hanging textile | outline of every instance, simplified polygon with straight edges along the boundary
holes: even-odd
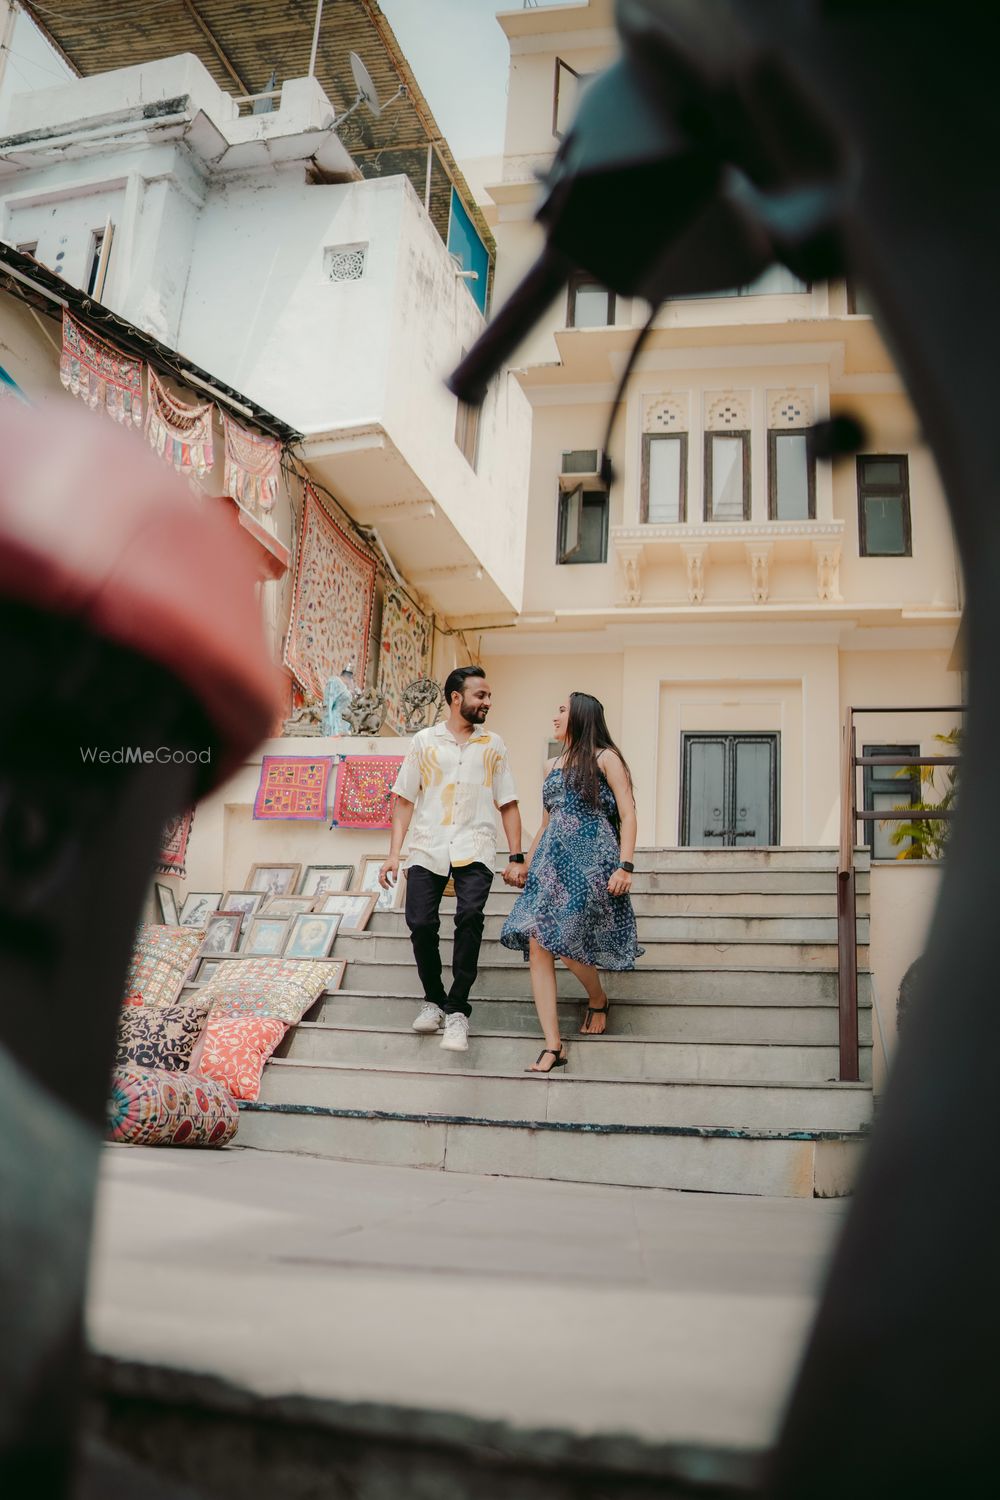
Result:
[[[63,315],[63,344],[60,362],[60,379],[63,386],[94,410],[102,406],[115,421],[140,426],[142,421],[142,362],[124,355],[85,329],[64,308]]]
[[[262,760],[261,774],[252,817],[257,820],[325,820],[327,808],[327,790],[332,764],[330,757],[266,756]]]
[[[376,569],[375,559],[347,536],[322,507],[311,488],[306,485],[300,527],[291,613],[283,660],[299,682],[315,700],[322,700],[326,683],[351,664],[357,684],[365,684]]]
[[[225,457],[224,481],[226,493],[233,499],[268,511],[273,507],[277,495],[281,448],[279,440],[258,435],[241,426],[223,410]]]
[[[194,808],[170,819],[165,826],[161,838],[161,850],[154,869],[156,874],[175,875],[186,878],[186,854],[193,821]]]
[[[402,693],[409,684],[427,675],[431,635],[431,623],[400,591],[390,588],[385,595],[382,620],[378,688],[385,698],[388,706],[387,723],[398,734],[405,733],[405,717],[402,707]]]
[[[151,447],[181,474],[204,479],[214,467],[214,448],[212,422],[214,407],[211,402],[195,405],[181,402],[167,391],[151,367],[148,367],[148,408],[146,422],[146,435]]]
[[[374,829],[391,828],[393,799],[392,790],[404,757],[372,756],[346,756],[339,766],[331,827]]]

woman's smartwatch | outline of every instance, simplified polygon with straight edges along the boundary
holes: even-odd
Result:
[[[524,853],[509,853],[509,862],[517,864],[525,864],[525,857]]]
[[[627,873],[631,874],[634,873],[634,864],[629,861],[621,860],[619,867]]]

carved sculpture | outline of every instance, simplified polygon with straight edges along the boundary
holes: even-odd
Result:
[[[416,733],[421,729],[437,722],[444,708],[444,694],[440,685],[433,679],[424,677],[412,681],[405,687],[401,696],[401,704],[405,733],[410,734]],[[427,712],[429,708],[434,711],[428,721]]]
[[[354,695],[350,702],[343,710],[343,715],[350,727],[350,733],[359,736],[370,736],[378,734],[386,717],[388,706],[384,696],[373,688]]]
[[[694,604],[701,604],[704,599],[705,586],[704,567],[706,550],[704,546],[691,546],[682,549],[685,558],[689,601]]]
[[[284,723],[283,734],[287,736],[318,736],[323,733],[322,714],[322,706],[314,701],[302,704]]]
[[[813,547],[817,570],[817,592],[820,600],[835,602],[841,599],[839,587],[839,568],[841,552],[840,546],[816,542]]]
[[[619,555],[624,581],[624,603],[629,606],[636,606],[641,602],[642,580],[642,548],[629,549],[620,549]]]
[[[751,577],[751,595],[754,603],[765,603],[769,595],[769,570],[772,550],[771,545],[747,544],[746,551]]]

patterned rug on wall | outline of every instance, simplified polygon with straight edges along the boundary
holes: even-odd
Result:
[[[257,820],[325,820],[327,808],[327,791],[332,762],[331,757],[265,756],[262,760],[261,776],[253,808],[253,818]]]
[[[306,486],[302,513],[291,615],[283,660],[298,680],[315,698],[321,699],[326,681],[351,664],[359,687],[365,684],[376,571],[375,559],[341,530],[320,504],[313,492]]]
[[[193,821],[194,809],[192,808],[168,821],[163,830],[160,853],[155,868],[156,874],[173,875],[186,879],[186,854]]]
[[[429,669],[431,638],[431,623],[404,594],[395,589],[388,589],[385,595],[382,620],[378,688],[386,698],[388,708],[386,724],[398,734],[405,733],[405,721],[402,711],[402,692],[414,680],[426,676]]]
[[[378,756],[356,756],[343,758],[338,771],[332,826],[346,828],[387,829],[391,827],[392,811],[392,788],[403,761],[402,757]]]

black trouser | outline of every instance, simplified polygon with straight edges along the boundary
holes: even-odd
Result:
[[[439,907],[449,876],[439,875],[419,865],[410,865],[406,874],[405,920],[409,929],[418,972],[426,999],[437,1004],[447,1013],[471,1014],[468,997],[477,976],[478,959],[484,924],[483,910],[492,886],[493,872],[484,864],[478,862],[452,868],[450,878],[454,880],[457,900],[452,968],[453,980],[450,993],[445,996],[439,942]]]

